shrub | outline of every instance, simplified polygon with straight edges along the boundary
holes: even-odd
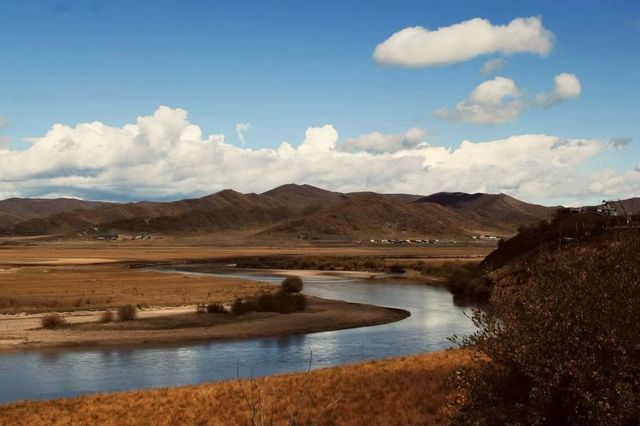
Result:
[[[390,265],[389,270],[392,273],[396,273],[400,274],[405,273],[405,269],[402,265],[396,264],[392,264],[394,265]]]
[[[288,293],[298,293],[302,291],[303,287],[303,282],[301,278],[296,276],[291,276],[284,279],[281,284],[281,291]]]
[[[275,294],[263,294],[257,297],[257,311],[269,312],[275,310],[274,302]]]
[[[301,311],[305,309],[307,301],[305,296],[301,294],[297,293],[293,293],[277,292],[273,297],[273,310],[280,313],[291,313]]]
[[[231,309],[231,313],[234,315],[240,315],[251,312],[256,310],[256,303],[253,301],[240,298],[236,298],[232,304]]]
[[[121,321],[130,321],[135,319],[137,315],[137,310],[135,306],[128,304],[130,305],[125,305],[118,308],[117,313],[118,319]]]
[[[236,299],[232,306],[231,312],[237,315],[253,311],[268,312],[290,313],[305,310],[308,301],[304,295],[297,293],[288,293],[280,290],[276,293],[270,294],[263,294],[255,298],[245,299]]]
[[[108,311],[103,312],[100,318],[100,322],[105,323],[106,323],[110,322],[114,320],[114,314],[112,311],[108,310]]]
[[[640,248],[640,237],[626,235],[620,243],[611,241],[601,247],[588,246],[556,251],[533,260],[523,272],[496,285],[489,309],[474,313],[474,321],[479,328],[476,334],[462,340],[463,345],[473,347],[488,358],[476,368],[462,370],[458,383],[462,392],[462,402],[453,424],[494,425],[554,424],[625,425],[637,424],[640,417],[640,323],[636,318],[640,309],[640,263],[637,259]]]
[[[227,313],[227,312],[224,306],[220,303],[209,303],[206,308],[206,312],[209,313]]]
[[[50,329],[54,329],[66,325],[66,321],[63,317],[56,313],[52,313],[45,316],[41,319],[41,324],[43,328]]]

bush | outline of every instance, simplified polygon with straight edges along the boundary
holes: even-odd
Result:
[[[292,293],[278,292],[273,297],[273,310],[280,313],[291,313],[301,311],[305,309],[307,301],[305,296],[301,294],[296,293]]]
[[[264,312],[271,312],[275,310],[275,306],[274,302],[275,294],[263,294],[257,297],[257,310]]]
[[[284,279],[281,284],[281,291],[288,293],[298,293],[302,291],[303,287],[303,282],[301,278],[296,276],[291,276]]]
[[[640,309],[640,263],[637,256],[640,251],[640,237],[626,235],[621,242],[610,241],[602,247],[591,246],[560,250],[533,260],[524,271],[497,284],[489,308],[474,314],[474,321],[479,328],[479,332],[461,341],[466,346],[472,346],[489,359],[476,368],[462,370],[458,383],[462,392],[462,403],[453,422],[460,425],[526,424],[581,425],[636,425],[640,419],[640,321],[636,320]]]
[[[211,303],[207,305],[206,310],[207,313],[227,313],[227,312],[224,306],[220,303]]]
[[[256,310],[257,305],[254,301],[247,299],[238,298],[234,300],[234,301],[231,307],[231,313],[234,315],[241,315],[247,313],[252,312]]]
[[[63,317],[56,313],[52,313],[45,316],[41,319],[41,324],[43,328],[50,329],[54,329],[66,325],[66,321]]]
[[[103,312],[100,319],[100,322],[105,323],[106,323],[110,322],[114,320],[114,314],[112,311],[108,310],[108,311]]]
[[[301,311],[305,309],[308,301],[304,295],[297,293],[288,293],[280,290],[276,293],[270,294],[263,294],[255,298],[245,299],[236,299],[232,305],[231,310],[232,314],[238,315],[254,311],[266,312],[291,313]]]
[[[389,272],[394,273],[400,274],[405,273],[405,268],[401,265],[397,264],[390,265]]]
[[[118,319],[121,321],[130,321],[135,319],[137,315],[137,310],[135,306],[131,305],[125,305],[118,308],[117,313]]]

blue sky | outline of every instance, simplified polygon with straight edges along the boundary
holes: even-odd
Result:
[[[150,115],[161,105],[188,110],[189,122],[200,126],[204,134],[225,133],[227,143],[240,145],[234,125],[248,121],[252,127],[246,134],[246,148],[277,148],[283,140],[297,146],[305,137],[306,128],[330,124],[338,129],[341,141],[374,131],[395,134],[415,126],[427,130],[426,142],[454,149],[465,139],[476,142],[503,139],[514,135],[543,134],[564,138],[609,140],[620,136],[632,140],[623,150],[606,150],[584,161],[580,170],[596,172],[608,168],[622,174],[635,167],[640,159],[640,107],[640,1],[559,1],[441,1],[321,1],[228,1],[4,1],[0,7],[0,38],[2,45],[0,72],[0,115],[7,123],[0,131],[12,151],[29,149],[23,138],[44,135],[56,122],[69,125],[97,121],[117,127],[134,122],[139,115]],[[400,29],[417,25],[434,30],[478,17],[489,20],[493,25],[505,25],[517,17],[541,17],[544,27],[554,34],[553,50],[546,56],[528,53],[483,55],[449,65],[409,68],[381,65],[372,58],[374,48]],[[574,73],[582,87],[580,95],[547,108],[529,108],[507,123],[488,125],[442,120],[432,114],[441,107],[452,108],[481,83],[498,75],[513,79],[519,88],[531,94],[550,92],[559,73]],[[495,74],[485,76],[479,71],[486,60],[498,57],[506,58],[506,65]],[[21,195],[47,195],[36,190]],[[178,191],[176,195],[205,191]]]

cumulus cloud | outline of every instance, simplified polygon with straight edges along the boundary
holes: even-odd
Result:
[[[399,135],[363,136],[358,139],[377,143],[352,142],[353,151],[344,150],[337,130],[331,125],[307,128],[301,144],[282,143],[278,148],[251,149],[226,143],[223,134],[203,135],[199,126],[190,123],[185,110],[160,107],[153,115],[138,117],[135,123],[114,127],[98,122],[80,124],[73,127],[56,123],[44,136],[38,138],[25,150],[0,149],[0,193],[15,196],[45,196],[53,194],[114,200],[168,198],[205,195],[228,187],[245,192],[261,192],[285,183],[303,182],[339,191],[367,190],[426,194],[439,191],[504,192],[529,201],[557,203],[579,199],[590,203],[616,191],[640,191],[640,172],[632,169],[624,175],[612,172],[594,174],[583,167],[588,160],[607,150],[607,141],[588,139],[564,139],[548,135],[522,135],[486,142],[464,141],[455,148],[413,142],[424,138],[424,131],[410,130],[400,135],[413,141],[400,149]],[[380,139],[393,141],[379,144]],[[624,184],[617,184],[622,177]]]
[[[406,132],[395,134],[386,134],[376,131],[361,135],[355,138],[348,138],[341,147],[342,151],[353,152],[364,151],[374,153],[391,153],[404,150],[427,146],[425,139],[427,133],[425,129],[415,128],[409,128]]]
[[[478,85],[467,98],[457,103],[453,109],[442,108],[433,112],[437,117],[448,120],[479,124],[495,125],[511,121],[516,118],[526,109],[536,107],[548,107],[563,100],[578,97],[581,91],[581,85],[576,76],[572,74],[563,73],[556,76],[553,90],[548,93],[541,93],[533,97],[528,96],[524,91],[520,89],[512,79],[499,76]]]
[[[542,21],[539,17],[530,17],[526,18],[516,18],[506,25],[494,25],[486,19],[476,18],[432,31],[420,26],[405,28],[395,33],[386,40],[376,46],[373,56],[379,64],[406,67],[422,67],[442,65],[465,61],[478,56],[495,53],[507,55],[517,53],[532,53],[540,55],[547,55],[553,47],[553,34],[543,26]]]
[[[538,105],[547,107],[566,99],[577,98],[581,92],[581,84],[577,77],[573,74],[565,73],[555,76],[554,87],[552,92],[540,94],[536,96],[536,102]]]
[[[487,75],[495,73],[498,70],[504,67],[507,61],[503,58],[495,58],[485,62],[482,67],[481,72],[483,75]]]
[[[244,123],[237,123],[235,126],[236,134],[241,143],[244,145],[246,144],[246,134],[251,128],[251,127],[250,123],[246,122]]]
[[[510,121],[516,118],[526,108],[526,103],[522,97],[522,93],[515,83],[512,79],[499,76],[491,80],[486,81],[477,86],[471,93],[468,98],[461,101],[451,111],[445,108],[436,111],[435,115],[441,118],[453,121],[459,121],[477,124],[498,124]]]

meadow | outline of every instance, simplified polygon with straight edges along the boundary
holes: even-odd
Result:
[[[450,379],[456,370],[471,363],[471,354],[466,351],[454,350],[443,352],[382,360],[317,370],[306,373],[287,374],[247,380],[210,383],[195,386],[82,396],[77,398],[48,401],[25,401],[0,407],[0,425],[61,425],[84,424],[121,425],[157,424],[242,425],[262,424],[373,425],[437,425],[446,423],[451,411],[450,404],[457,397]]]

